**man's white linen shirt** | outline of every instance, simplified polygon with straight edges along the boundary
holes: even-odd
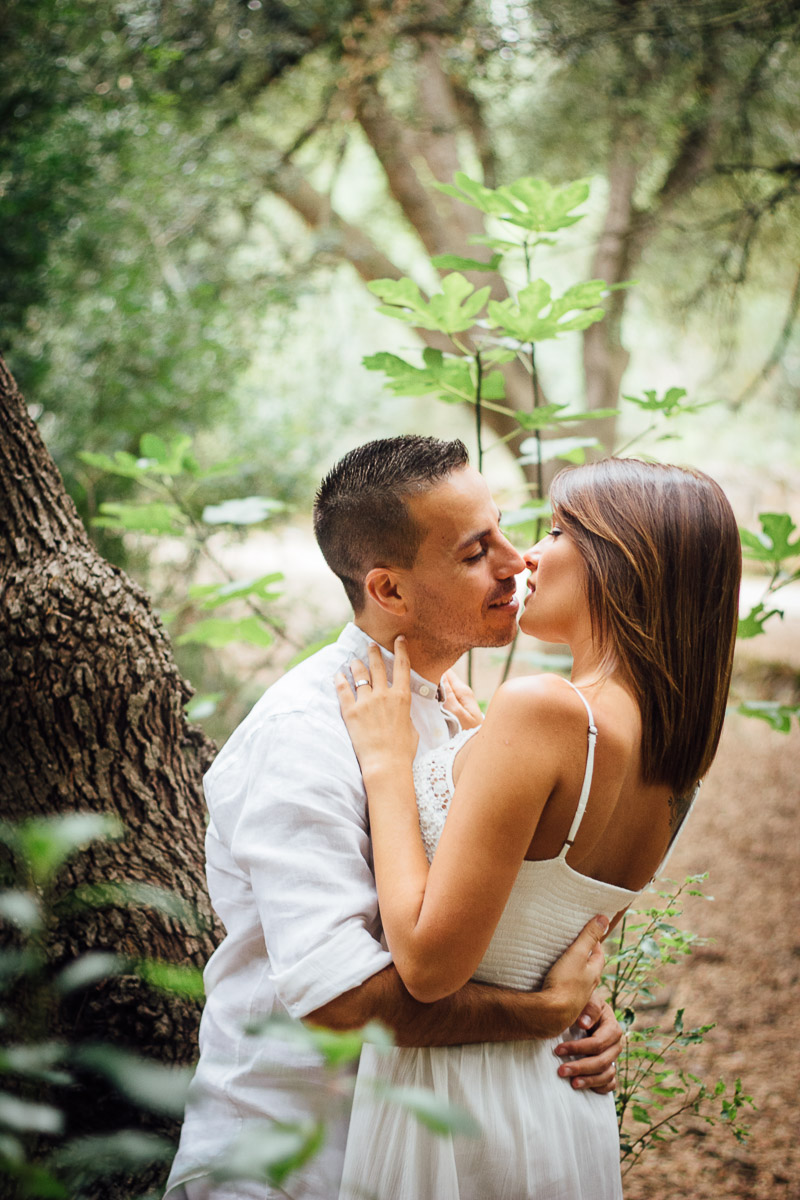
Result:
[[[366,798],[359,766],[341,715],[332,677],[356,656],[367,662],[368,637],[351,622],[336,641],[294,668],[266,692],[217,756],[203,782],[210,816],[206,842],[208,887],[212,903],[226,929],[226,936],[209,960],[204,977],[207,1000],[200,1027],[200,1061],[190,1092],[180,1146],[170,1177],[171,1186],[192,1178],[229,1144],[246,1122],[255,1118],[300,1119],[309,1115],[308,1102],[297,1088],[297,1069],[307,1071],[309,1083],[318,1064],[287,1043],[271,1040],[265,1057],[265,1040],[246,1035],[245,1028],[274,1013],[301,1018],[368,979],[392,961],[382,944],[368,830]],[[459,731],[458,721],[443,708],[441,688],[412,672],[411,716],[420,736],[418,754],[428,751]],[[332,1144],[328,1163],[323,1155],[299,1195],[315,1195],[330,1187],[336,1149]],[[393,656],[383,651],[389,674]],[[284,1186],[294,1196],[291,1178]]]

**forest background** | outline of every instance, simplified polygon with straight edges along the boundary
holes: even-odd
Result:
[[[429,295],[456,269],[499,304],[525,286],[523,266],[486,276],[483,213],[444,191],[460,171],[491,189],[533,176],[559,187],[584,178],[589,198],[535,245],[535,268],[559,295],[579,280],[600,279],[603,318],[537,343],[534,378],[518,361],[505,365],[504,401],[483,408],[482,464],[520,539],[535,533],[536,454],[549,465],[621,446],[705,468],[724,485],[750,538],[745,614],[753,611],[737,670],[733,704],[754,706],[765,721],[732,715],[735,743],[749,747],[770,828],[797,834],[785,805],[798,749],[798,585],[780,588],[797,568],[799,424],[800,184],[797,101],[800,82],[800,15],[792,2],[382,3],[217,0],[12,3],[4,7],[0,123],[0,346],[47,448],[39,444],[9,378],[5,375],[3,600],[13,619],[2,652],[9,705],[3,733],[18,762],[1,787],[6,818],[88,809],[121,816],[132,838],[88,851],[67,874],[75,887],[99,878],[162,884],[203,907],[198,779],[212,752],[285,665],[347,620],[346,604],[308,536],[311,496],[322,471],[350,446],[374,436],[411,430],[465,438],[476,457],[475,407],[435,384],[413,398],[375,369],[378,352],[426,366],[419,352],[454,348],[440,329],[390,321],[363,283],[411,278]],[[197,1003],[153,998],[146,979],[122,974],[80,1004],[90,1026],[176,1062],[191,1059]],[[113,908],[53,934],[51,962],[122,939],[131,953],[201,964],[213,937],[143,904],[135,913]],[[685,1195],[719,1194],[721,1177],[737,1196],[796,1195],[773,1112],[773,1136],[741,1158],[708,1161]],[[717,977],[720,998],[736,993],[752,1013],[730,1056],[759,1024],[754,978],[790,984],[793,941],[777,964]],[[730,873],[733,906],[744,862],[719,845],[687,866]],[[532,407],[562,404],[560,446],[542,450]],[[121,714],[141,736],[111,746],[101,727],[110,711]],[[488,654],[474,663],[477,690],[487,698],[503,667]],[[151,594],[172,646],[138,590],[97,564],[95,549]],[[196,689],[187,712],[207,733],[188,731],[172,701],[185,698],[179,675]],[[553,656],[518,653],[515,669],[558,665]],[[84,524],[62,499],[51,455]],[[760,891],[746,902],[749,916],[769,910]],[[133,653],[124,631],[134,625],[146,649]],[[143,745],[166,746],[155,769]],[[787,514],[778,525],[760,522],[763,513]]]

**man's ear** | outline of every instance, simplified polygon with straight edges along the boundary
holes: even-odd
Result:
[[[401,572],[385,567],[375,567],[366,574],[364,585],[366,596],[384,612],[395,617],[404,615],[407,611],[407,605]]]

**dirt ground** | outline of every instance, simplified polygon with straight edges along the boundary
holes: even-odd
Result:
[[[690,824],[667,869],[671,879],[708,870],[708,890],[715,902],[688,901],[685,924],[712,940],[682,964],[664,969],[667,1013],[686,1007],[686,1025],[717,1021],[705,1044],[688,1052],[701,1078],[742,1078],[744,1089],[752,1095],[758,1110],[749,1115],[750,1139],[741,1146],[723,1129],[696,1125],[680,1138],[649,1151],[625,1179],[625,1200],[718,1200],[724,1196],[747,1200],[800,1199],[800,1125],[797,1100],[800,1080],[800,837],[800,728],[795,724],[789,736],[775,732],[763,721],[732,715],[727,722],[720,753],[704,785]],[[796,618],[742,647],[734,687],[739,696],[768,698],[797,703],[800,698],[800,619]]]

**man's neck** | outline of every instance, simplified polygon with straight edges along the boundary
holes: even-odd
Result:
[[[443,660],[440,654],[432,653],[430,648],[426,646],[423,640],[408,635],[405,631],[387,623],[371,620],[367,613],[354,617],[355,624],[368,637],[389,652],[394,653],[395,638],[402,632],[406,638],[411,668],[416,674],[430,682],[438,684],[445,672],[454,665],[456,660]]]

